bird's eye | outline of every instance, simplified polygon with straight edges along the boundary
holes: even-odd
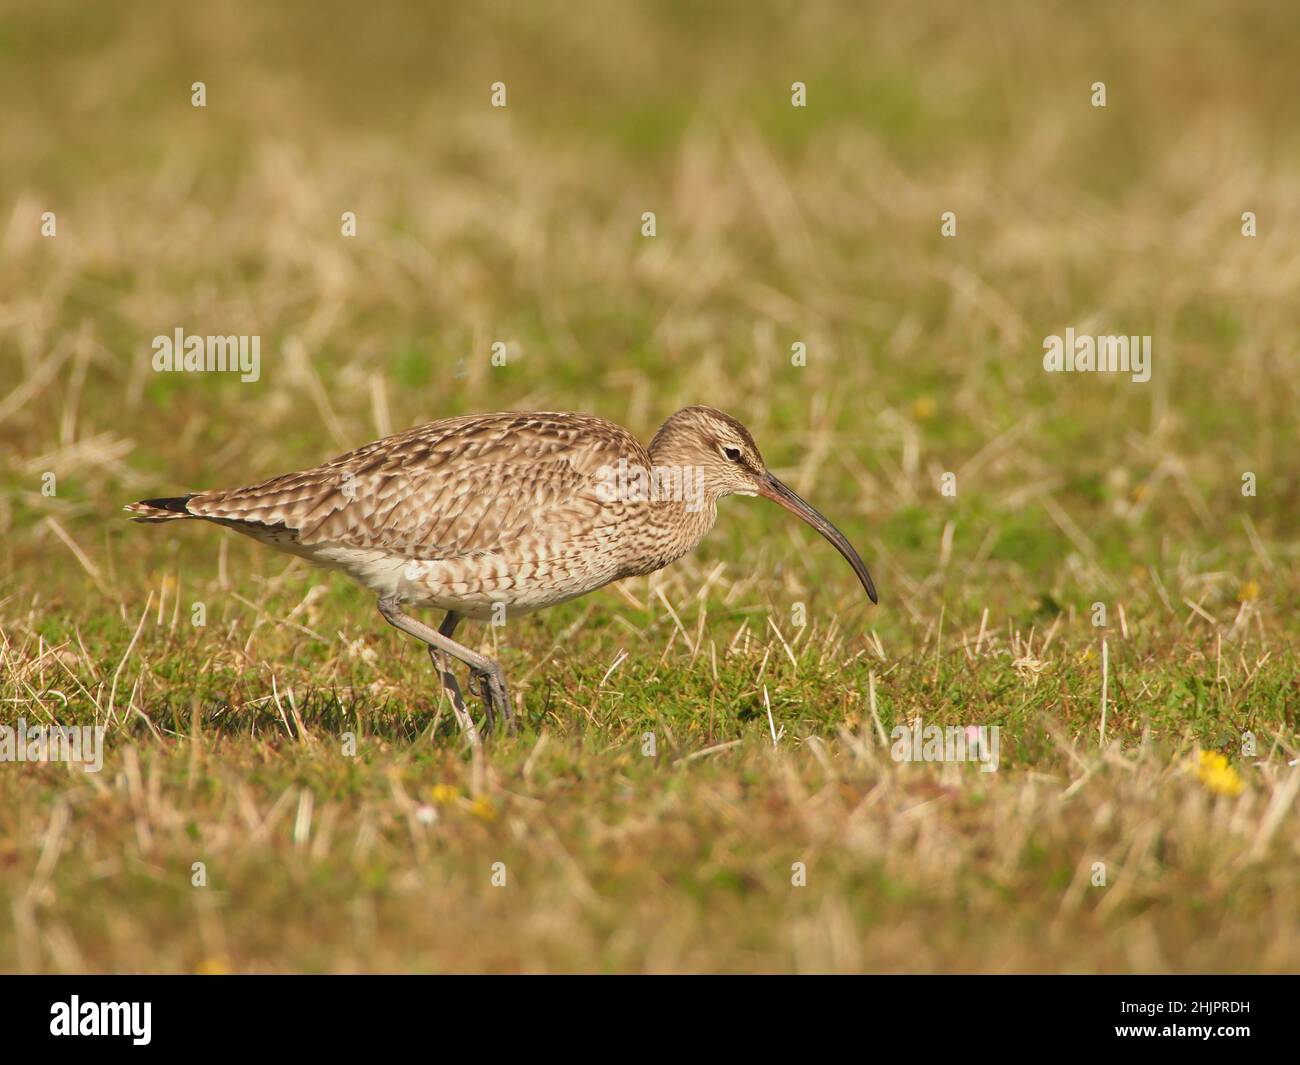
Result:
[[[741,451],[737,448],[724,446],[722,449],[724,456],[730,461],[739,462],[741,458]]]

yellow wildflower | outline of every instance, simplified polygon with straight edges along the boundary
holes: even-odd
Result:
[[[460,797],[459,789],[453,785],[441,783],[433,786],[430,793],[430,797],[435,804],[448,805],[455,803]]]
[[[1196,770],[1198,779],[1210,790],[1216,794],[1232,797],[1240,794],[1244,786],[1240,775],[1229,763],[1224,755],[1216,751],[1201,751],[1199,758],[1199,763]]]
[[[491,822],[497,819],[497,811],[491,800],[485,796],[480,796],[473,801],[470,808],[470,812],[475,816],[487,822]]]

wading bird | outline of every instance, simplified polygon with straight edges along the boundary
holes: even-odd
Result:
[[[460,619],[497,620],[566,601],[623,578],[657,571],[695,548],[714,523],[718,499],[733,494],[767,497],[800,517],[834,545],[853,568],[872,602],[878,601],[872,580],[860,556],[834,525],[769,472],[750,433],[739,421],[713,408],[692,405],[670,416],[646,448],[626,428],[584,414],[513,412],[473,415],[442,420],[381,439],[312,469],[283,475],[251,486],[139,501],[124,508],[140,522],[204,519],[346,574],[378,594],[378,610],[389,623],[426,644],[462,727],[475,731],[446,655],[469,666],[472,691],[484,699],[490,728],[497,712],[508,725],[513,715],[505,675],[498,663],[452,640]],[[447,614],[437,630],[406,613],[406,606],[439,608]]]

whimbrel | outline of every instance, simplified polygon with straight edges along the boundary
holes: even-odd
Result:
[[[341,570],[378,595],[378,610],[391,625],[425,643],[463,728],[475,732],[450,665],[438,656],[452,656],[470,668],[471,690],[484,699],[490,729],[497,713],[509,724],[513,713],[501,665],[452,639],[460,619],[500,619],[570,600],[617,580],[658,570],[692,550],[714,524],[718,499],[732,494],[766,496],[800,517],[834,545],[853,568],[873,604],[878,598],[866,565],[837,527],[769,472],[749,431],[738,420],[710,407],[692,405],[670,416],[645,448],[628,429],[585,414],[510,412],[449,418],[383,438],[312,469],[286,474],[251,486],[139,501],[124,508],[139,521],[160,522],[193,518],[214,522],[321,565]],[[404,612],[405,607],[435,607],[447,612],[437,630]]]

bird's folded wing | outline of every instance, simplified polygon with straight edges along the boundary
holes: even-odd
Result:
[[[597,488],[600,467],[646,460],[641,445],[621,427],[593,418],[590,427],[541,414],[478,416],[435,423],[378,441],[313,469],[284,475],[246,488],[200,493],[189,500],[188,510],[199,517],[292,529],[301,544],[333,544],[380,549],[408,558],[446,558],[500,549],[519,537],[557,522],[590,521],[603,507]]]

